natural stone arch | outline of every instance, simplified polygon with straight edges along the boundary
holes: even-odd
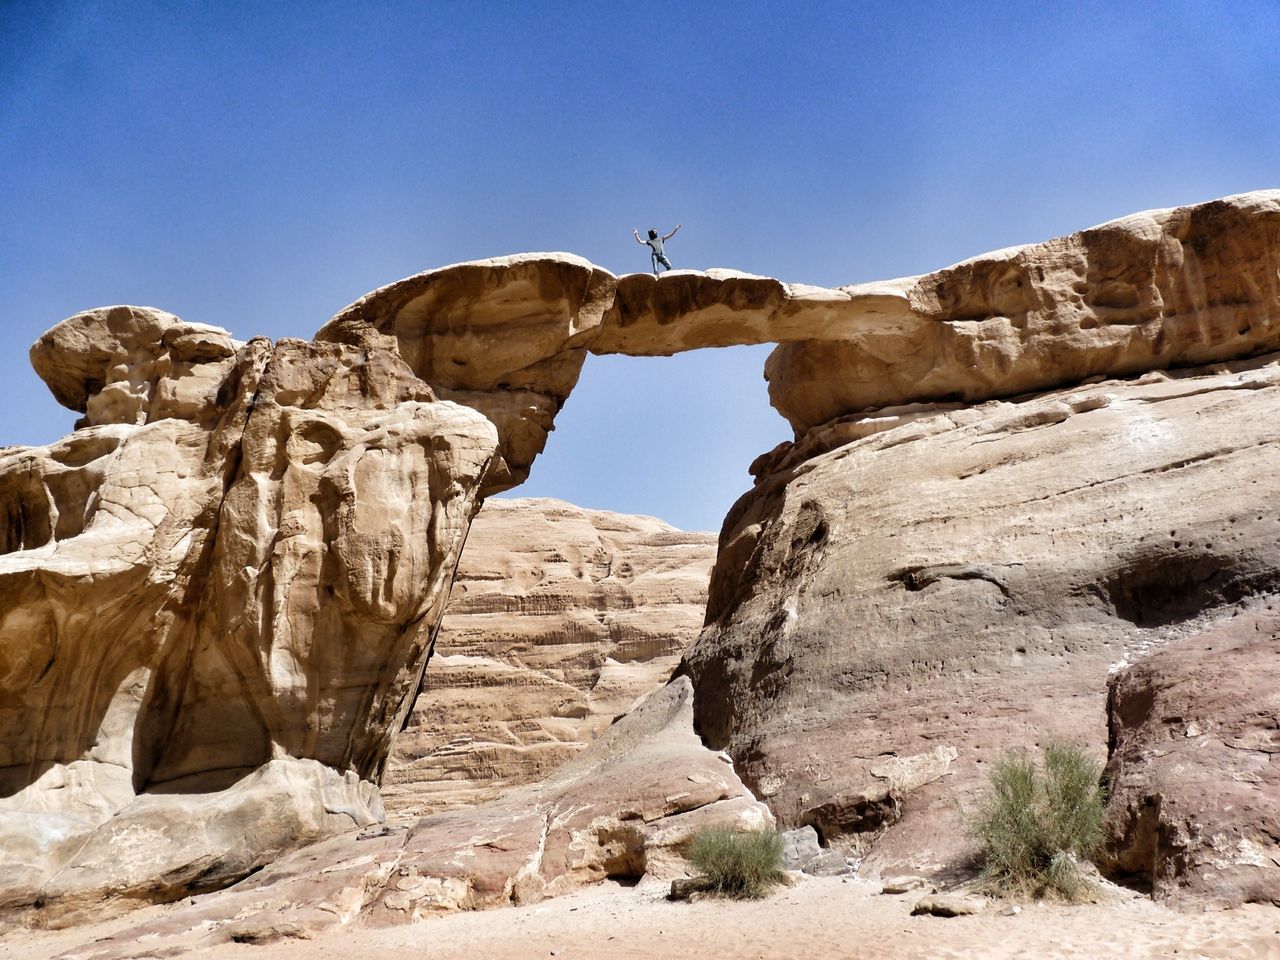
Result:
[[[918,404],[971,403],[1074,383],[1097,375],[1132,375],[1155,369],[1220,361],[1280,347],[1280,191],[1261,191],[1195,206],[1139,213],[1048,242],[995,251],[927,275],[827,289],[723,270],[615,276],[583,259],[564,253],[524,254],[439,268],[384,286],[348,306],[322,327],[316,339],[393,347],[440,396],[477,408],[499,428],[501,460],[486,482],[485,494],[517,485],[526,475],[589,353],[658,356],[699,348],[778,343],[765,368],[772,405],[789,421],[807,454],[847,439],[868,410],[882,423],[919,412]],[[760,468],[795,459],[787,449]]]
[[[374,291],[325,324],[315,341],[237,342],[224,333],[145,308],[107,307],[70,318],[43,336],[32,349],[32,362],[60,401],[86,414],[75,435],[44,447],[0,450],[0,484],[16,501],[0,562],[0,662],[10,667],[0,697],[0,781],[6,841],[58,834],[53,847],[25,847],[12,875],[21,896],[154,896],[158,884],[225,883],[273,857],[286,845],[378,818],[375,780],[416,688],[469,522],[483,495],[518,485],[530,468],[588,353],[659,355],[700,347],[778,342],[766,368],[772,403],[794,426],[796,440],[756,462],[754,473],[775,478],[815,454],[949,403],[971,403],[1106,375],[1220,361],[1280,348],[1280,191],[1267,191],[1185,208],[1140,214],[1047,243],[998,251],[922,277],[827,290],[721,271],[618,277],[569,254],[533,254],[441,268]],[[167,821],[180,839],[147,863],[122,861],[112,837]],[[139,792],[159,785],[178,792],[172,803]],[[745,549],[722,556],[720,564],[746,562]],[[202,788],[218,801],[181,801]],[[263,825],[245,848],[247,821]]]

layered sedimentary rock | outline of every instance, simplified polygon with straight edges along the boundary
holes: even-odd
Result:
[[[492,425],[470,409],[439,402],[393,351],[296,341],[235,343],[226,333],[143,308],[116,307],[72,317],[35,345],[32,358],[58,397],[86,413],[81,429],[47,448],[8,448],[0,458],[0,486],[7,515],[0,558],[0,809],[6,867],[2,899],[13,904],[163,898],[231,881],[309,839],[382,819],[375,783],[395,731],[410,706],[456,559],[497,441]]]
[[[989,253],[902,284],[902,309],[890,322],[860,326],[857,335],[814,338],[776,350],[766,368],[772,403],[799,431],[856,409],[953,399],[973,402],[1072,383],[1097,375],[1128,375],[1156,369],[1226,360],[1280,347],[1280,191],[1265,191],[1192,206],[1136,214],[1058,239]],[[841,288],[856,301],[861,287]]]
[[[1252,616],[1238,616],[1144,657],[1112,676],[1108,703],[1111,755],[1108,767],[1110,868],[1131,881],[1150,885],[1155,896],[1182,902],[1212,902],[1233,906],[1245,901],[1280,903],[1280,616],[1271,611]]]
[[[746,792],[727,757],[707,750],[692,731],[692,688],[684,678],[662,688],[545,782],[521,789],[488,804],[436,814],[410,827],[367,831],[327,840],[285,857],[232,888],[185,904],[161,920],[134,927],[66,954],[67,960],[160,956],[230,941],[259,942],[312,935],[345,923],[381,926],[412,922],[447,911],[532,902],[602,879],[672,878],[686,875],[680,854],[696,830],[711,825],[758,829],[773,823],[769,810]]]
[[[955,806],[983,782],[982,769],[1004,748],[1031,748],[1051,737],[1082,742],[1104,759],[1108,665],[1280,589],[1280,551],[1274,506],[1280,491],[1280,367],[1271,356],[1215,368],[1106,381],[1022,399],[919,415],[765,479],[735,506],[725,523],[711,589],[708,628],[686,654],[683,668],[695,681],[698,726],[711,745],[728,748],[745,780],[789,826],[810,823],[830,842],[870,856],[863,869],[939,869],[963,863],[968,842]]]
[[[551,499],[491,499],[473,521],[418,701],[394,747],[382,783],[382,794],[389,812],[416,814],[488,800],[512,788],[545,777],[605,731],[639,699],[665,683],[702,624],[715,545],[714,534],[682,532],[657,519],[589,510]]]

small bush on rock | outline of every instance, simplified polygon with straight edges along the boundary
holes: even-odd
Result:
[[[782,842],[778,833],[773,829],[748,831],[716,827],[701,830],[694,836],[688,851],[688,860],[701,873],[699,886],[708,892],[737,899],[756,899],[764,896],[783,879],[781,867]]]
[[[1100,782],[1100,766],[1077,745],[1054,743],[1044,747],[1041,769],[1026,754],[1011,751],[1000,756],[989,778],[989,788],[971,828],[980,847],[984,884],[994,892],[1034,896],[1053,896],[1072,901],[1082,899],[1091,887],[1078,865],[1098,852],[1103,836],[1104,795]]]

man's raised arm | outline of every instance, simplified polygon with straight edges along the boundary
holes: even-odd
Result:
[[[682,225],[677,223],[677,226],[668,234],[663,237],[664,241],[674,236],[678,231]]]

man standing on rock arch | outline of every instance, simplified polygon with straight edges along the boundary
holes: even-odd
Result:
[[[659,263],[668,270],[674,269],[664,252],[664,242],[674,236],[682,225],[678,224],[670,233],[660,237],[656,229],[652,228],[648,230],[648,239],[642,239],[633,227],[633,235],[638,243],[649,246],[651,250],[651,263],[655,278],[659,273]]]

